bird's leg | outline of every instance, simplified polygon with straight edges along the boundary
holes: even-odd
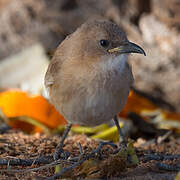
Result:
[[[66,128],[64,132],[61,140],[57,146],[55,150],[54,157],[55,160],[57,160],[61,158],[63,159],[67,159],[69,157],[69,153],[65,152],[64,152],[63,148],[64,144],[64,142],[72,126],[73,125],[69,123]]]
[[[119,141],[119,148],[117,152],[119,156],[122,156],[120,157],[126,158],[127,162],[129,165],[129,166],[133,165],[137,165],[139,161],[137,156],[133,145],[133,141],[132,140],[128,140],[128,142],[123,134],[122,129],[121,129],[119,124],[117,114],[114,118],[115,123],[117,127],[119,135],[122,139],[122,141]]]
[[[120,142],[120,138],[119,139],[119,144],[121,144],[125,147],[127,147],[127,143],[126,138],[125,138],[121,129],[119,123],[117,115],[115,115],[114,120],[115,124],[117,127],[119,135],[119,137],[121,137],[122,138],[122,142]]]

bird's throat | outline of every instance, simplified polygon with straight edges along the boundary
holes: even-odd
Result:
[[[117,71],[120,73],[122,73],[124,70],[126,66],[128,56],[126,55],[128,54],[120,54],[122,55],[115,56],[103,57],[103,59],[100,63],[99,66],[101,69],[103,73],[107,73]]]

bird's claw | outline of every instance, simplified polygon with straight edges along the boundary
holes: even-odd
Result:
[[[64,160],[68,159],[70,157],[70,153],[66,151],[65,151],[62,149],[57,148],[55,151],[54,156],[53,156],[55,161],[60,160],[58,159]]]
[[[122,158],[126,159],[126,162],[128,165],[129,166],[138,164],[139,161],[137,156],[133,145],[133,141],[131,140],[127,140],[129,141],[124,141],[124,142],[120,144],[116,153],[117,155],[122,157]]]
[[[114,148],[118,148],[118,146],[111,141],[99,141],[99,144],[103,145],[101,146],[108,145],[109,145]]]

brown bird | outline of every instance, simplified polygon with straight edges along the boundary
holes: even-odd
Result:
[[[129,42],[126,35],[118,25],[106,20],[89,20],[78,28],[75,32],[68,36],[58,47],[49,65],[45,78],[45,85],[49,93],[50,101],[65,118],[69,124],[60,143],[56,149],[55,158],[57,159],[60,155],[58,151],[62,151],[64,141],[73,123],[74,124],[79,124],[89,126],[93,126],[110,121],[113,117],[120,135],[123,136],[117,119],[117,113],[121,111],[125,104],[131,87],[133,82],[133,77],[130,66],[127,64],[128,53],[136,53],[145,54],[144,50],[136,44]]]

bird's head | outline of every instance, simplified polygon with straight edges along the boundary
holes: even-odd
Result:
[[[109,57],[122,55],[132,53],[138,53],[146,55],[144,51],[141,47],[136,44],[129,41],[124,31],[117,25],[109,21],[105,20],[92,20],[88,21],[79,28],[73,33],[71,38],[73,38],[75,43],[73,48],[76,53],[80,55],[86,59],[90,61],[95,61],[100,60],[105,56]]]

